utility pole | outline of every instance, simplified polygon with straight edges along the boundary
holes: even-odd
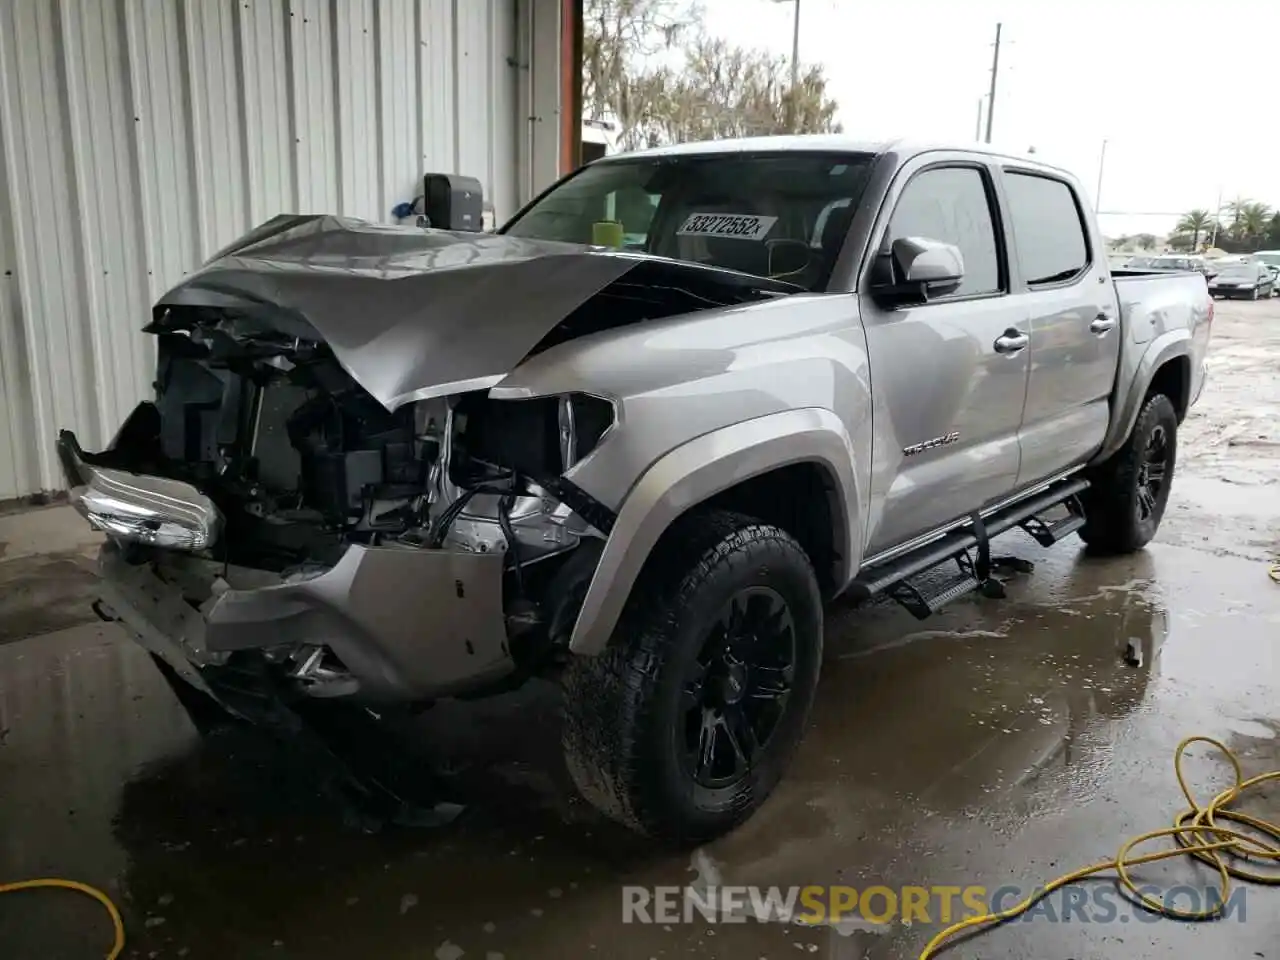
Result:
[[[991,71],[990,86],[988,98],[986,132],[985,141],[990,144],[992,137],[995,99],[996,95],[1002,27],[1002,23],[997,23]]]
[[[772,0],[776,3],[790,2],[794,4],[792,51],[790,65],[790,97],[787,109],[787,121],[790,133],[796,133],[796,106],[799,76],[798,66],[800,11],[800,0]]]
[[[794,95],[798,87],[798,62],[799,40],[800,10],[800,0],[793,0],[794,6],[792,54],[790,67],[791,71],[791,88]]]
[[[982,142],[982,129],[983,107],[984,98],[979,97],[977,103],[977,117],[975,131],[975,142]]]
[[[1222,199],[1222,190],[1220,186],[1218,193],[1217,202],[1214,212],[1211,233],[1211,237],[1209,243],[1210,248],[1216,247],[1221,212],[1223,208]]]
[[[1095,193],[1095,213],[1100,210],[1100,202],[1107,145],[1108,143],[1107,139],[1103,139],[1102,141],[1098,172],[1097,185]]]

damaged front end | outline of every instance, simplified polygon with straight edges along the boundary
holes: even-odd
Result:
[[[604,440],[617,414],[611,401],[584,393],[517,400],[492,400],[487,392],[532,352],[613,326],[791,292],[789,285],[670,261],[603,254],[575,246],[492,236],[392,229],[329,217],[274,220],[225,252],[162,299],[147,330],[159,339],[155,401],[139,404],[105,452],[87,454],[69,431],[60,436],[59,451],[77,509],[109,538],[101,556],[104,615],[119,620],[139,642],[193,684],[235,708],[230,681],[247,673],[302,696],[410,704],[500,690],[555,663],[562,655],[613,515],[563,475]]]
[[[550,491],[561,490],[562,473],[593,448],[613,420],[611,404],[583,395],[514,402],[490,401],[482,391],[413,402],[389,413],[346,373],[325,346],[237,328],[235,320],[198,318],[185,333],[161,334],[159,400],[139,405],[106,453],[86,454],[69,431],[61,435],[59,448],[77,509],[109,538],[101,556],[103,601],[144,647],[163,657],[188,680],[206,689],[206,669],[225,665],[237,653],[256,650],[300,691],[318,697],[358,695],[371,700],[419,701],[486,688],[523,669],[555,647],[548,631],[569,614],[556,601],[575,594],[563,556],[599,531]]]

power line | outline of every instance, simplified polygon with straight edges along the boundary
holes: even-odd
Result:
[[[1180,217],[1184,215],[1186,211],[1171,212],[1163,211],[1129,211],[1109,210],[1103,211],[1099,210],[1096,215],[1101,216],[1143,216]]]

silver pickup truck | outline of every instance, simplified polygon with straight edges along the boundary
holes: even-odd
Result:
[[[611,816],[650,835],[687,842],[720,834],[751,814],[777,783],[803,732],[822,662],[824,601],[893,597],[920,618],[964,594],[1002,595],[1001,565],[990,539],[1017,526],[1047,545],[1076,532],[1094,551],[1134,552],[1154,536],[1170,494],[1179,424],[1200,392],[1214,306],[1200,274],[1110,274],[1102,240],[1076,178],[1028,159],[966,148],[811,137],[691,144],[599,160],[560,181],[492,235],[391,227],[324,216],[279,216],[224,250],[161,299],[146,330],[159,342],[155,398],[138,406],[103,452],[89,453],[65,430],[58,446],[75,505],[102,532],[100,616],[118,621],[149,651],[195,719],[214,706],[260,724],[344,709],[379,719],[453,697],[485,697],[542,676],[562,683],[566,763],[583,795]]]

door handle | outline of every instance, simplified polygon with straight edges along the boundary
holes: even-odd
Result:
[[[1029,336],[1011,328],[995,340],[993,347],[997,352],[1008,355],[1016,354],[1026,348],[1029,343]]]
[[[1104,314],[1100,314],[1091,322],[1089,330],[1093,333],[1099,335],[1104,335],[1115,327],[1116,323],[1115,319]]]

